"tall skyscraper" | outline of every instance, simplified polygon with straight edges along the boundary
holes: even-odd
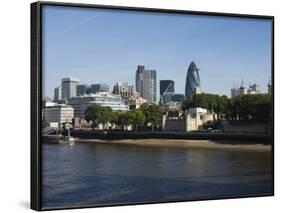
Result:
[[[172,101],[172,98],[175,92],[174,85],[174,81],[170,80],[160,80],[160,102],[164,104],[165,104]]]
[[[137,92],[139,92],[141,97],[145,99],[149,102],[156,102],[156,70],[145,70],[145,67],[140,65],[137,67],[136,76],[136,88]]]
[[[135,87],[137,92],[139,92],[141,97],[143,97],[143,75],[145,68],[144,66],[140,65],[137,68],[136,74],[136,78]]]
[[[201,93],[201,87],[200,83],[199,70],[194,62],[192,61],[189,66],[186,77],[185,92],[186,97],[190,99],[192,99],[193,95]]]
[[[62,93],[62,98],[63,100],[67,100],[71,97],[73,97],[77,96],[77,86],[80,82],[80,80],[76,78],[69,77],[67,78],[63,78],[61,83]]]
[[[59,86],[55,88],[54,91],[54,100],[53,98],[54,102],[56,102],[62,99],[62,91],[61,86]]]

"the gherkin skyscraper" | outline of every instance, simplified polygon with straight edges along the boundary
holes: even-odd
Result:
[[[201,93],[201,87],[200,83],[199,70],[194,62],[195,61],[192,61],[189,66],[188,70],[187,71],[186,81],[185,88],[185,93],[186,97],[190,99],[192,98],[194,94]]]

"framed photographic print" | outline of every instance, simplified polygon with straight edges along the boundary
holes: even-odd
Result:
[[[44,210],[155,203],[265,196],[274,196],[274,36],[274,17],[267,16],[159,9],[47,2],[36,2],[31,4],[31,208],[35,210]]]

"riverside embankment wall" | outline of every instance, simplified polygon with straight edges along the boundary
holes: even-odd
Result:
[[[95,139],[110,140],[133,139],[179,139],[202,140],[224,140],[239,141],[243,141],[255,143],[260,143],[269,144],[273,141],[270,135],[256,134],[247,134],[225,133],[217,133],[195,132],[164,132],[160,131],[154,132],[146,132],[124,131],[104,131],[82,130],[72,130],[70,135],[76,138],[87,139]]]

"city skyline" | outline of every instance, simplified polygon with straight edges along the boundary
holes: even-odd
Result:
[[[256,83],[261,86],[261,92],[266,92],[266,87],[271,71],[271,40],[270,21],[241,18],[218,17],[136,12],[113,12],[108,10],[79,8],[58,8],[46,6],[43,12],[45,16],[43,26],[43,43],[44,47],[43,54],[43,95],[53,97],[55,87],[59,86],[61,79],[67,76],[78,77],[82,84],[103,83],[110,85],[110,91],[116,82],[127,82],[135,86],[135,71],[137,65],[142,64],[147,67],[157,70],[157,101],[159,97],[159,80],[169,79],[175,81],[175,92],[184,94],[185,77],[190,62],[194,60],[198,66],[202,84],[202,92],[230,95],[230,90],[234,83],[239,85],[243,77],[245,84]],[[126,18],[130,14],[130,19]]]
[[[43,97],[43,99],[50,99],[55,101],[66,100],[72,97],[76,97],[81,96],[88,94],[93,94],[101,92],[106,92],[114,94],[116,93],[116,85],[126,85],[127,89],[132,91],[126,91],[127,93],[132,95],[134,91],[138,93],[142,98],[147,99],[144,95],[141,95],[141,92],[138,92],[135,85],[137,85],[137,76],[138,70],[137,70],[135,82],[136,81],[134,86],[132,83],[131,85],[127,82],[116,81],[113,85],[109,85],[105,83],[100,83],[94,82],[86,84],[82,82],[81,83],[79,78],[67,77],[61,79],[61,83],[56,87],[54,88],[53,95]],[[154,101],[150,100],[150,101],[155,102],[160,101],[158,102],[163,103],[163,98],[165,99],[164,103],[171,99],[175,95],[181,95],[187,98],[191,98],[189,96],[183,93],[175,93],[174,87],[176,83],[172,80],[164,79],[160,79],[158,85],[159,89],[156,88],[156,95],[159,96],[159,100]],[[253,83],[249,83],[248,86],[244,84],[242,79],[241,83],[233,85],[230,89],[230,95],[227,97],[232,97],[237,95],[233,95],[234,89],[236,93],[241,95],[248,94],[270,94],[269,90],[271,87],[271,80],[266,85],[266,91],[260,91],[260,85]],[[72,95],[67,98],[63,98],[63,85],[65,81],[72,79],[76,82],[75,86],[75,90]],[[193,94],[199,94],[203,93],[208,94],[212,94],[210,93],[201,91],[201,87],[197,87]],[[167,90],[168,93],[166,95],[162,93],[167,89],[167,83],[172,82],[171,88],[173,92]],[[164,97],[169,94],[169,95],[173,95],[167,99]],[[191,73],[188,68],[187,76]],[[143,70],[146,71],[152,71],[157,72],[156,70]],[[143,90],[143,84],[139,89]],[[137,67],[145,67],[140,65]],[[190,63],[194,65],[194,62]],[[68,87],[72,87],[69,84]],[[146,90],[151,87],[149,86]],[[186,80],[186,85],[188,84]],[[243,91],[240,89],[243,88]]]

